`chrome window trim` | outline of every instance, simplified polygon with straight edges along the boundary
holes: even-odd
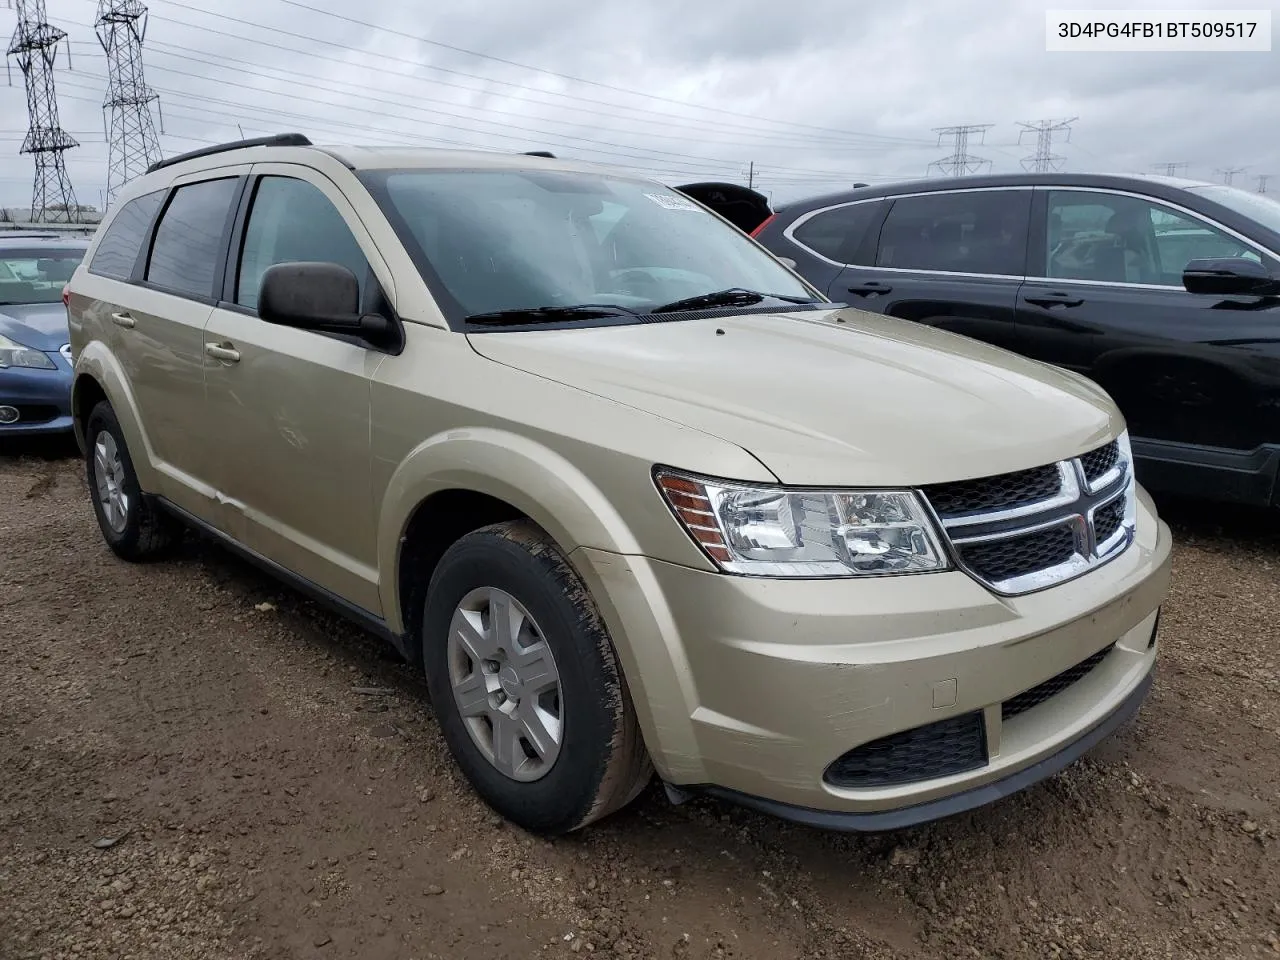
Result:
[[[1042,185],[1036,188],[1049,192],[1069,192],[1102,194],[1127,197],[1170,209],[1202,224],[1237,239],[1264,258],[1280,262],[1280,254],[1260,245],[1257,241],[1200,213],[1175,202],[1130,190],[1098,187]],[[1103,281],[1028,275],[1025,280],[1049,283],[1076,283],[1099,286],[1133,288],[1151,290],[1174,290],[1187,293],[1182,285],[1148,284],[1133,282]],[[1048,198],[1046,197],[1045,213],[1048,214]]]
[[[1014,185],[1010,186],[971,187],[948,189],[944,187],[933,190],[908,192],[860,198],[833,204],[810,211],[799,217],[783,230],[782,236],[800,249],[829,265],[841,267],[864,267],[868,269],[887,270],[898,272],[934,274],[944,276],[963,276],[984,279],[990,278],[1023,279],[1020,275],[965,274],[948,271],[882,267],[845,263],[828,258],[794,238],[794,231],[809,220],[821,214],[859,204],[896,200],[910,197],[998,191],[1034,191],[1035,185]]]

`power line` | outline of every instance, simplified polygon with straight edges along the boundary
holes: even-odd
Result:
[[[572,101],[572,105],[562,108],[616,118],[621,110],[648,115],[659,119],[641,121],[636,116],[625,119],[651,123],[658,122],[668,126],[687,126],[704,134],[724,130],[756,136],[766,133],[781,135],[785,133],[793,142],[803,140],[851,149],[878,146],[883,148],[925,145],[928,141],[874,134],[833,131],[818,134],[762,129],[760,123],[780,123],[758,119],[754,126],[707,118],[683,117],[666,112],[535,87],[513,81],[466,72],[380,51],[376,54],[378,65],[370,68],[384,73],[388,62],[405,64],[413,68],[414,74],[389,71],[394,75],[418,80],[417,72],[425,70],[476,80],[486,85],[510,88],[526,93]],[[313,59],[325,59],[350,67],[351,60],[324,56],[311,50],[302,50],[261,39],[262,34],[271,34],[329,47],[363,56],[375,56],[368,51],[343,43],[273,27],[227,14],[216,13],[176,0],[167,0],[166,7],[178,7],[224,21],[250,27],[259,36],[247,36],[157,14],[152,18],[206,33],[212,33],[240,41],[300,54]],[[432,84],[459,88],[473,94],[488,92],[473,86],[434,79]],[[605,112],[579,107],[576,103],[587,103],[608,108]],[[547,106],[553,105],[540,100],[528,101]],[[706,110],[711,108],[680,104]]]
[[[1065,158],[1053,154],[1052,149],[1053,136],[1055,132],[1066,131],[1068,141],[1071,125],[1078,117],[1062,120],[1041,120],[1033,122],[1020,122],[1019,126],[1024,128],[1019,137],[1019,144],[1026,133],[1033,132],[1037,135],[1037,145],[1035,154],[1022,160],[1023,169],[1038,173],[1045,173],[1060,170]]]
[[[791,121],[782,121],[684,101],[639,91],[541,68],[459,47],[423,36],[393,29],[307,4],[297,0],[277,0],[282,3],[317,14],[327,16],[354,25],[387,33],[474,57],[539,73],[543,75],[657,101],[741,118],[799,129],[807,129],[828,134],[850,135],[843,131]],[[899,139],[876,134],[855,134],[880,139]]]
[[[929,168],[937,167],[948,175],[955,177],[978,172],[985,166],[989,166],[991,161],[967,153],[970,135],[977,133],[985,137],[985,131],[995,124],[970,124],[949,127],[935,128],[935,132],[939,135],[939,146],[943,137],[950,136],[954,138],[954,148],[951,156],[930,163]]]
[[[14,0],[18,22],[6,54],[16,58],[23,76],[28,109],[29,129],[18,152],[33,155],[35,167],[31,206],[32,222],[73,222],[78,219],[79,209],[65,163],[64,153],[79,143],[62,129],[58,114],[54,69],[58,45],[67,37],[66,33],[48,23],[44,0]]]
[[[1231,185],[1236,174],[1243,172],[1247,168],[1241,167],[1236,167],[1232,168],[1221,168],[1215,172],[1222,177],[1224,185]]]
[[[142,48],[147,22],[147,7],[138,0],[99,0],[96,32],[107,59],[108,76],[107,91],[103,106],[109,141],[106,198],[109,203],[122,186],[143,172],[162,156],[150,105],[158,100],[158,95],[147,86],[143,72]]]

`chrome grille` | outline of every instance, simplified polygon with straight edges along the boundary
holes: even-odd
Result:
[[[1128,434],[1073,459],[1013,473],[921,488],[941,523],[958,566],[998,594],[1017,595],[1032,592],[1069,580],[1120,555],[1133,540],[1136,521],[1136,488]]]

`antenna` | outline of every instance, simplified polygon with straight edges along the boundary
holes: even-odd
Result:
[[[980,134],[985,138],[985,131],[995,124],[971,124],[938,128],[934,128],[939,137],[939,146],[943,137],[954,137],[954,149],[950,156],[931,163],[928,168],[937,167],[946,174],[955,177],[977,172],[990,164],[989,160],[967,153],[970,134]]]
[[[1068,119],[1058,120],[1049,119],[1032,122],[1020,122],[1019,126],[1024,128],[1019,137],[1019,144],[1027,133],[1034,132],[1037,136],[1037,146],[1035,154],[1022,160],[1022,166],[1030,172],[1045,173],[1059,170],[1065,158],[1052,153],[1053,134],[1060,131],[1066,131],[1068,141],[1071,124],[1080,118],[1074,117]]]
[[[139,0],[99,0],[95,30],[107,57],[108,73],[107,91],[103,106],[108,123],[107,203],[111,202],[121,187],[163,157],[150,108],[160,98],[145,83],[142,58],[142,47],[148,19],[147,7]]]
[[[44,0],[14,0],[18,22],[6,54],[16,59],[24,78],[30,126],[18,152],[33,155],[35,166],[31,216],[32,222],[76,222],[79,210],[65,164],[64,152],[80,145],[60,127],[53,72],[58,46],[66,37],[65,32],[47,23]]]

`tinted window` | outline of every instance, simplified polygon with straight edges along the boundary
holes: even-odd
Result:
[[[1182,286],[1182,272],[1188,261],[1201,258],[1244,257],[1261,263],[1261,257],[1251,246],[1201,220],[1150,200],[1125,195],[1055,190],[1049,194],[1045,275],[1051,278]]]
[[[581,304],[614,305],[640,311],[681,299],[735,287],[808,299],[813,296],[793,276],[743,234],[678,193],[650,181],[606,175],[543,171],[391,171],[365,174],[368,183],[441,300],[455,313],[466,315],[502,310]]]
[[[1273,232],[1280,233],[1280,203],[1269,195],[1249,192],[1235,187],[1215,184],[1188,187],[1188,189],[1229,208],[1237,213],[1250,218]]]
[[[162,216],[156,232],[146,276],[149,282],[178,293],[202,297],[211,296],[225,226],[237,187],[236,178],[225,178],[178,187]]]
[[[869,227],[878,217],[882,206],[880,202],[862,202],[821,212],[807,220],[795,229],[792,235],[800,243],[824,257],[839,263],[856,263],[858,250],[866,235]]]
[[[1031,192],[1025,191],[974,191],[903,197],[894,201],[881,231],[876,265],[900,268],[1019,276],[1023,274]]]
[[[350,269],[360,281],[362,292],[367,284],[368,270],[367,260],[339,212],[317,187],[304,181],[285,177],[265,177],[259,182],[246,228],[237,285],[236,303],[256,309],[262,274],[272,265],[289,262],[310,261],[337,263]]]
[[[164,191],[157,191],[136,198],[125,204],[112,219],[100,240],[89,268],[94,273],[121,280],[130,280],[145,235],[164,196]]]

